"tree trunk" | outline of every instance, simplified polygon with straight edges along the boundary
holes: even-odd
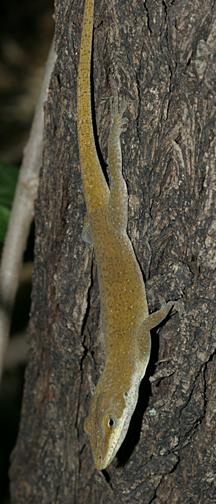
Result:
[[[216,17],[215,2],[199,0],[195,2],[139,1],[95,1],[93,65],[94,116],[101,159],[106,161],[109,124],[109,98],[115,88],[128,99],[128,128],[122,135],[123,169],[129,192],[129,222],[128,231],[145,278],[150,311],[159,307],[161,300],[181,300],[181,313],[176,313],[152,333],[152,352],[147,374],[140,388],[139,401],[126,438],[115,461],[103,472],[95,472],[88,438],[83,429],[83,422],[88,410],[90,398],[103,366],[103,354],[99,332],[99,296],[95,261],[92,249],[84,244],[81,237],[85,208],[81,184],[76,125],[76,82],[83,9],[83,1],[56,0],[56,49],[58,57],[45,110],[44,153],[36,211],[36,243],[30,331],[30,352],[26,375],[20,431],[12,459],[11,476],[12,503],[19,504],[86,504],[110,503],[171,504],[209,504],[216,501],[215,448],[214,444],[215,430],[216,373],[215,368],[215,283],[214,273],[216,265],[215,234],[216,225],[215,206],[215,95]]]

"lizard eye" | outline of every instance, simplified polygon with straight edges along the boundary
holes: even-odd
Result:
[[[115,420],[111,417],[109,417],[108,420],[108,427],[113,428],[115,425]]]

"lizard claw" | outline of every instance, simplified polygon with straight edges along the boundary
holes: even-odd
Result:
[[[120,99],[116,91],[111,98],[111,105],[110,110],[111,108],[111,113],[112,121],[117,123],[121,131],[125,131],[126,128],[128,123],[128,119],[126,117],[122,117],[128,105],[128,101],[125,97]]]

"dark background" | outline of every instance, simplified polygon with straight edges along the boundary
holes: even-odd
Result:
[[[1,3],[0,14],[0,161],[19,167],[21,162],[23,149],[27,140],[36,102],[40,89],[44,66],[47,56],[52,36],[54,24],[52,16],[53,12],[53,6],[51,0],[41,0],[21,1],[12,0]],[[13,359],[7,363],[0,388],[0,503],[5,504],[9,502],[8,479],[9,458],[15,443],[19,422],[25,364],[27,356],[25,352],[26,332],[30,306],[31,280],[31,265],[33,257],[34,227],[32,226],[27,249],[25,253],[21,285],[17,297],[12,326],[11,335],[13,342]],[[0,254],[2,245],[0,243]]]

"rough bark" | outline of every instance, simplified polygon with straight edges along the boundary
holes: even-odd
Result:
[[[83,421],[88,409],[88,402],[102,368],[103,360],[99,334],[99,300],[95,261],[92,251],[82,242],[81,233],[85,211],[81,185],[76,128],[76,79],[83,6],[81,1],[56,0],[56,49],[58,57],[45,112],[45,131],[43,164],[36,210],[36,235],[34,276],[30,331],[30,352],[26,375],[20,431],[12,462],[11,475],[12,502],[17,504],[44,503],[98,503],[211,504],[216,500],[215,451],[215,326],[215,208],[215,96],[216,6],[213,0],[191,2],[137,1],[132,2],[96,0],[95,17],[93,71],[96,132],[102,159],[106,161],[109,120],[109,100],[113,87],[118,87],[120,94],[129,98],[127,130],[122,136],[124,170],[129,192],[129,233],[146,280],[150,311],[160,306],[160,298],[181,299],[182,314],[176,314],[152,334],[153,350],[148,372],[140,388],[139,402],[126,439],[115,462],[105,472],[94,471],[88,439],[83,430]]]

